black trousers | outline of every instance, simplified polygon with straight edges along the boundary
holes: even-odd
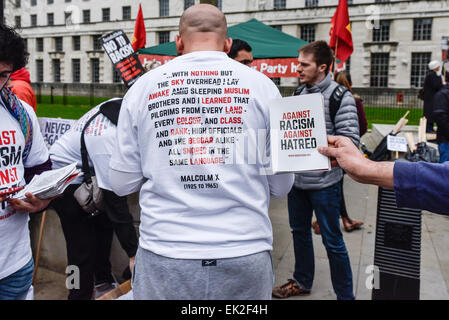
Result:
[[[79,187],[79,184],[69,185],[62,196],[52,201],[52,206],[56,211],[60,219],[64,235],[66,240],[68,265],[74,265],[78,267],[80,272],[80,289],[70,289],[68,299],[71,300],[91,300],[93,293],[94,283],[109,282],[113,282],[111,271],[111,265],[109,259],[111,248],[113,232],[113,227],[108,215],[104,213],[92,218],[86,213],[82,209],[76,200],[73,196],[74,191]]]

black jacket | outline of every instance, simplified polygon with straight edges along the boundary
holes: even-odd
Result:
[[[434,97],[437,92],[442,88],[442,78],[434,71],[432,70],[427,73],[424,83],[424,110],[423,114],[428,120],[431,119],[433,109]]]
[[[434,100],[434,110],[432,114],[433,118],[437,123],[438,127],[437,134],[437,143],[449,142],[449,84],[442,87],[435,95]]]

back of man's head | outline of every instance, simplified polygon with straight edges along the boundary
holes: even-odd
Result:
[[[0,23],[0,62],[13,65],[13,71],[19,70],[24,67],[27,63],[29,54],[26,50],[24,40],[11,28]]]
[[[327,75],[334,58],[332,50],[329,46],[325,41],[316,41],[305,45],[298,50],[301,53],[308,54],[312,54],[314,58],[313,58],[318,67],[319,66],[325,64],[327,67],[324,73]]]
[[[217,50],[217,48],[222,51],[224,49],[220,47],[225,45],[227,34],[227,23],[224,14],[215,6],[207,4],[198,4],[187,8],[181,17],[179,25],[179,35],[176,39],[176,43],[178,48],[178,52],[185,53],[204,50]],[[230,51],[228,47],[226,51]]]
[[[228,54],[229,57],[233,59],[237,56],[239,51],[243,50],[248,52],[252,52],[252,48],[251,47],[246,41],[238,39],[233,39],[232,45],[230,50]]]

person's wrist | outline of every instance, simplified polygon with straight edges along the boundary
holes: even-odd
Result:
[[[357,166],[356,173],[355,172],[356,177],[361,181],[359,182],[366,182],[370,181],[375,177],[376,167],[377,163],[368,159],[365,158],[361,158],[360,165]]]

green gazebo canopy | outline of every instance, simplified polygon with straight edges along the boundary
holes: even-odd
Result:
[[[274,28],[264,24],[256,19],[251,20],[228,28],[228,37],[243,40],[249,43],[253,50],[252,52],[255,59],[272,58],[293,58],[298,56],[298,49],[307,43],[306,41],[293,37]],[[170,42],[163,44],[138,50],[139,54],[177,56],[177,52],[175,42]]]

